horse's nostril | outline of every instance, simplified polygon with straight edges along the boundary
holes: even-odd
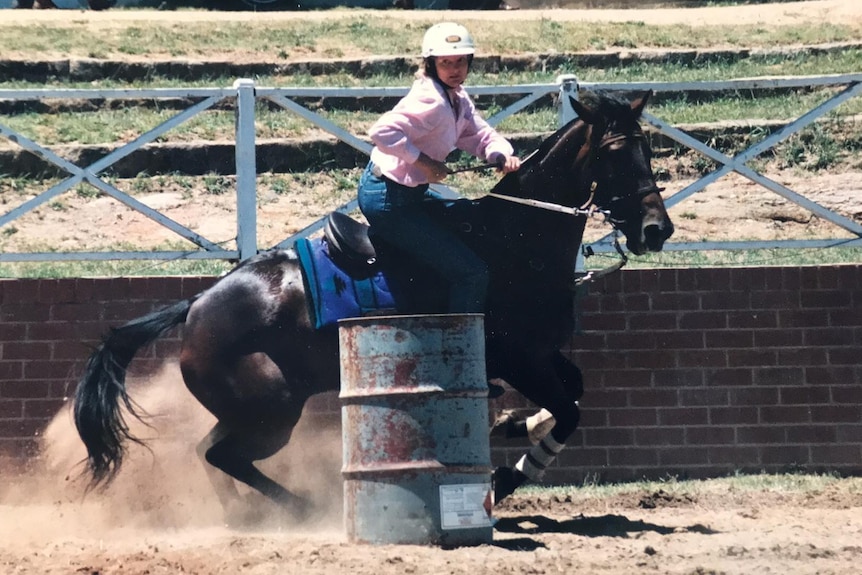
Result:
[[[661,251],[665,239],[669,238],[674,229],[667,230],[659,225],[652,224],[644,227],[643,230],[644,245],[651,251]]]

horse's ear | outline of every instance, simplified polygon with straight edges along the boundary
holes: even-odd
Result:
[[[570,95],[569,97],[570,103],[575,112],[577,113],[578,117],[588,124],[595,124],[599,119],[592,109],[588,108],[578,100]]]
[[[640,117],[642,112],[653,93],[652,90],[647,90],[638,98],[631,102],[631,108],[634,113],[636,118]]]

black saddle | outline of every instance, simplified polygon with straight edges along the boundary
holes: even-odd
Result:
[[[329,255],[336,264],[351,276],[359,279],[373,276],[377,271],[377,252],[368,234],[370,227],[341,212],[333,212],[328,215],[324,228],[324,238],[329,247]]]

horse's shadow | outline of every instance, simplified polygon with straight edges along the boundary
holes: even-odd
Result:
[[[500,518],[495,525],[495,529],[500,532],[526,535],[542,533],[566,533],[588,537],[628,537],[635,533],[651,531],[663,535],[682,532],[698,533],[706,535],[715,534],[719,532],[701,524],[696,524],[685,527],[670,527],[639,520],[633,520],[621,515],[607,514],[602,516],[590,517],[580,515],[569,519],[559,520],[539,515]],[[543,547],[541,543],[523,537],[515,539],[496,542],[499,546],[516,549],[525,549]]]

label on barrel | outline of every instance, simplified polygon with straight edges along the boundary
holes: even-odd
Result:
[[[441,517],[441,529],[461,529],[487,527],[492,525],[490,509],[486,504],[491,488],[491,484],[469,484],[439,485]]]

